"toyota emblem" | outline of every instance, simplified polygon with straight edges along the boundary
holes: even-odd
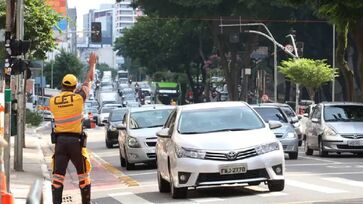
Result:
[[[235,160],[237,157],[237,153],[232,151],[232,152],[227,153],[226,156],[228,160]]]

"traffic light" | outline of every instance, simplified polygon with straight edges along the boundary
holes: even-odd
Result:
[[[98,43],[102,42],[102,29],[101,22],[92,22],[91,25],[91,42],[94,43]]]

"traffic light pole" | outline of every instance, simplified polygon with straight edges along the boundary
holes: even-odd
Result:
[[[24,92],[26,85],[25,81],[26,75],[24,76],[25,72],[21,73],[16,76],[17,87],[16,87],[17,107],[17,133],[15,138],[14,149],[14,169],[17,171],[23,171],[23,141],[25,138],[25,122],[24,118],[25,114],[25,92]],[[23,40],[24,32],[24,18],[23,11],[24,9],[23,4],[23,0],[17,0],[16,9],[16,38],[19,40]]]

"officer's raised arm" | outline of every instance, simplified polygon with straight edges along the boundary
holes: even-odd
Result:
[[[89,68],[87,74],[80,90],[76,92],[83,96],[83,97],[85,100],[88,96],[89,92],[91,88],[92,81],[94,80],[94,76],[97,59],[97,56],[95,52],[93,52],[90,54],[89,61]]]

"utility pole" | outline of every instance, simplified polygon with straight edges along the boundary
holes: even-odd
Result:
[[[17,90],[16,88],[17,94],[16,93],[18,109],[17,107],[17,134],[15,138],[14,149],[14,169],[17,171],[23,171],[23,139],[25,139],[25,123],[24,118],[25,106],[25,92],[24,92],[26,85],[25,81],[26,79],[26,74],[25,77],[26,71],[16,76],[17,86]],[[23,40],[24,32],[24,18],[23,11],[24,9],[23,4],[23,0],[17,0],[16,9],[16,38],[19,40]]]

